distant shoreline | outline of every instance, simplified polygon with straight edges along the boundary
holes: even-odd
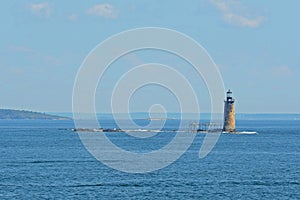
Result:
[[[71,120],[71,118],[67,117],[60,116],[56,115],[52,115],[40,112],[29,111],[25,110],[4,109],[3,109],[0,109],[0,119],[3,120]]]
[[[73,120],[73,112],[40,112],[26,110],[6,109],[0,109],[0,120],[16,120],[20,119],[27,120],[35,120],[33,119],[42,120]],[[300,114],[294,113],[272,113],[274,114],[268,113],[236,113],[236,120],[300,120]],[[129,114],[131,119],[138,120],[147,120],[152,121],[167,120],[181,120],[181,113],[167,113],[167,117],[159,117],[159,113],[153,118],[149,117],[149,113],[145,112],[134,112]],[[127,119],[128,114],[124,113],[116,113],[114,114],[110,113],[96,113],[98,120],[123,119]],[[202,113],[198,114],[192,113],[185,113],[185,118],[191,119],[198,119],[200,114],[200,120],[210,120],[211,114],[209,113]],[[224,114],[215,114],[218,118],[222,119]]]
[[[144,120],[157,121],[170,120],[178,120],[175,118],[142,118],[138,120]]]

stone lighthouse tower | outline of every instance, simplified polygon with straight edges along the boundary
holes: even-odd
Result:
[[[231,93],[230,88],[227,92],[226,99],[224,102],[224,120],[223,131],[228,132],[235,132],[236,130],[235,119],[235,115],[234,104],[235,100],[232,96],[232,91]]]

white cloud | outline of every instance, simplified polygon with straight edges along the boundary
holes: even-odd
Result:
[[[18,53],[20,53],[33,59],[36,60],[40,59],[46,62],[51,63],[57,65],[59,65],[61,63],[60,59],[57,58],[51,55],[46,54],[36,50],[23,46],[9,46],[8,48],[9,52]]]
[[[256,28],[260,26],[264,20],[264,18],[262,17],[257,17],[254,19],[250,19],[246,17],[230,13],[231,14],[226,14],[224,17],[225,21],[229,22],[230,23],[240,25],[246,27]]]
[[[27,53],[34,52],[32,49],[24,46],[10,46],[7,48],[11,51],[16,52],[23,52]]]
[[[45,2],[41,3],[33,3],[29,5],[29,7],[32,13],[43,17],[49,17],[51,14],[51,8],[48,2]]]
[[[91,15],[95,15],[100,16],[106,18],[115,18],[117,17],[117,13],[115,9],[112,5],[108,4],[99,4],[95,5],[87,10],[87,14]]]
[[[288,66],[284,65],[285,66],[274,67],[272,70],[273,75],[279,77],[288,77],[292,75],[292,71],[291,70]]]
[[[68,16],[68,19],[71,21],[76,21],[78,19],[78,15],[74,14],[72,14]]]
[[[210,0],[210,1],[216,8],[222,12],[223,17],[224,21],[230,24],[231,24],[244,27],[257,28],[262,24],[264,20],[264,16],[255,16],[248,14],[247,9],[237,0]]]

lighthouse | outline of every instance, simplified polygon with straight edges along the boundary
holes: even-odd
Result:
[[[228,132],[234,132],[236,131],[235,118],[234,104],[235,100],[232,96],[232,91],[231,93],[230,89],[229,89],[226,94],[226,98],[224,102],[224,120],[223,131]]]

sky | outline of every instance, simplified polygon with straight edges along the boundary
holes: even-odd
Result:
[[[171,29],[184,33],[192,38],[204,47],[219,68],[226,89],[231,89],[236,100],[236,113],[300,113],[300,94],[299,90],[300,82],[300,26],[298,25],[300,1],[294,0],[280,1],[262,0],[200,0],[180,1],[172,0],[160,1],[156,0],[92,1],[60,1],[6,0],[0,3],[0,108],[22,109],[46,112],[72,112],[72,91],[77,72],[83,61],[90,51],[101,42],[113,35],[129,29],[147,27],[159,27]],[[109,99],[100,98],[111,92],[115,73],[121,76],[122,66],[132,66],[143,63],[154,62],[168,64],[184,70],[186,64],[181,60],[157,51],[146,50],[141,52],[135,52],[119,60],[107,75],[106,82],[100,86],[96,96],[98,112],[109,112]],[[143,111],[160,101],[171,111],[177,111],[176,98],[161,88],[154,86],[148,86],[135,93],[130,101],[131,111]],[[209,105],[205,108],[209,101],[204,83],[199,80],[199,90],[197,94],[200,99],[203,112],[208,112]],[[187,72],[186,75],[193,84],[197,84],[196,78]]]

